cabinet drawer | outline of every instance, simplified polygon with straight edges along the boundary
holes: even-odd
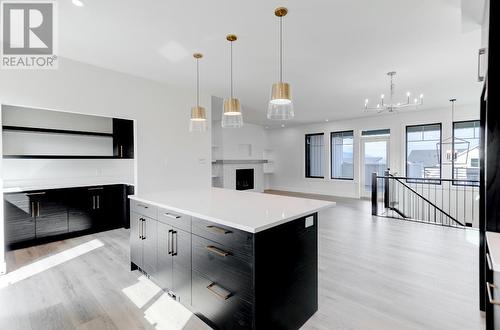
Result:
[[[157,207],[141,202],[133,200],[130,200],[130,210],[134,212],[148,217],[153,219],[157,219]]]
[[[191,233],[191,217],[177,212],[166,209],[160,208],[158,210],[158,220],[161,222],[183,230]]]
[[[252,322],[253,310],[251,304],[239,298],[238,294],[233,294],[223,287],[218,285],[199,273],[193,271],[192,278],[192,306],[197,316],[201,318],[211,325],[219,329],[252,329]]]
[[[253,234],[226,226],[221,225],[194,217],[192,219],[192,232],[195,234],[213,241],[238,250],[250,256],[253,256]]]
[[[251,258],[246,255],[227,247],[197,236],[193,234],[192,241],[192,266],[194,270],[204,275],[209,279],[223,286],[234,294],[240,295],[239,297],[248,301],[253,301],[253,266]]]

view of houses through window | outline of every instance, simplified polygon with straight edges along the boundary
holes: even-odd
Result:
[[[418,178],[441,179],[441,161],[438,147],[441,142],[441,124],[431,124],[425,125],[406,126],[406,176],[410,178]]]
[[[319,133],[317,134],[307,134],[305,140],[305,176],[309,178],[324,178],[324,133]]]
[[[353,141],[354,133],[351,129],[351,131],[337,132],[331,132],[331,179],[348,179],[352,180],[354,177],[353,146]]]
[[[480,133],[480,121],[464,121],[462,122],[455,122],[453,125],[453,147],[454,153],[453,162],[453,179],[464,180],[470,180],[479,181],[479,155]]]

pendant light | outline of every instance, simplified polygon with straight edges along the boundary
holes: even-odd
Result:
[[[196,77],[196,106],[191,108],[191,115],[189,129],[190,132],[205,132],[207,128],[206,112],[204,107],[201,107],[199,103],[199,60],[204,56],[200,53],[194,53],[193,56],[196,61],[196,70],[197,74]]]
[[[293,104],[291,96],[291,91],[290,84],[283,81],[283,17],[287,15],[288,9],[284,7],[280,7],[275,10],[275,14],[279,19],[279,43],[280,41],[279,50],[279,82],[272,85],[271,95],[271,99],[268,106],[267,118],[273,120],[288,120],[293,119],[294,115]]]
[[[226,98],[223,103],[223,111],[221,123],[221,127],[226,127],[239,128],[243,126],[243,121],[240,102],[233,94],[233,42],[237,40],[237,35],[230,34],[225,37],[230,43],[230,98]]]
[[[456,99],[453,98],[449,100],[451,104],[451,122],[452,132],[451,137],[444,139],[441,143],[437,142],[437,152],[442,158],[441,152],[444,151],[444,157],[441,161],[441,164],[445,165],[449,165],[453,164],[458,165],[463,165],[467,163],[469,157],[470,147],[470,142],[464,139],[459,138],[455,136],[454,131],[453,133],[455,107]]]

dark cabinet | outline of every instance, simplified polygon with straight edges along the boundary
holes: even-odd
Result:
[[[149,275],[155,275],[157,272],[157,221],[148,217],[131,211],[131,234],[130,238],[131,258],[131,262],[140,268]]]
[[[5,244],[11,244],[23,241],[27,241],[35,239],[35,207],[29,194],[25,193],[10,193],[4,195],[4,208],[5,230]]]
[[[68,231],[68,211],[63,196],[59,190],[52,190],[50,191],[38,192],[31,194],[35,207],[36,237],[39,238],[67,233]]]
[[[191,305],[191,234],[185,231],[159,221],[157,225],[158,231],[158,249],[157,253],[158,259],[157,270],[155,278],[162,289],[169,292],[178,300],[187,305]]]
[[[38,239],[51,240],[67,234],[75,235],[123,227],[128,226],[129,219],[127,195],[130,190],[128,186],[122,185],[111,185],[107,186],[81,187],[17,193],[4,193],[5,242],[12,248],[23,246],[36,244]]]
[[[133,129],[133,120],[118,119],[114,118],[113,121],[113,151],[114,157],[119,158],[134,158],[134,150]]]

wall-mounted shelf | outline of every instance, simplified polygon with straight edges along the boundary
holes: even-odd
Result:
[[[4,135],[3,144],[3,159],[134,159],[134,120],[75,114],[53,111],[12,106],[6,106],[2,114],[4,125],[0,126]]]
[[[113,137],[113,133],[94,132],[84,131],[65,130],[57,129],[40,128],[32,127],[12,126],[8,126],[4,125],[2,127],[4,131],[17,131],[21,132],[40,133],[56,134],[77,135],[94,136],[109,137]]]

